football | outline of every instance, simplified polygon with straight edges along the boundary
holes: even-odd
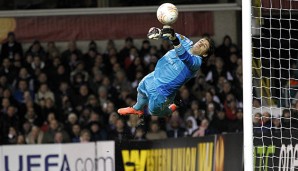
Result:
[[[178,17],[178,10],[176,6],[170,3],[165,3],[161,5],[160,5],[158,9],[157,10],[157,18],[161,24],[162,23],[164,25],[170,25],[176,22],[176,21]]]

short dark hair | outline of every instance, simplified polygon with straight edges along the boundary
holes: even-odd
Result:
[[[215,50],[215,44],[213,40],[209,37],[206,36],[202,38],[205,39],[209,42],[209,47],[208,52],[207,50],[208,56],[206,57],[210,57],[212,54],[213,56],[213,54]]]

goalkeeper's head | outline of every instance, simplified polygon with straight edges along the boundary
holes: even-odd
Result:
[[[197,42],[193,45],[192,50],[193,54],[198,55],[202,57],[206,58],[210,56],[214,53],[215,46],[213,40],[210,38],[208,37],[204,37],[202,38]]]

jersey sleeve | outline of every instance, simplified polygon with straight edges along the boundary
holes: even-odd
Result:
[[[178,33],[176,33],[176,36],[179,40],[182,45],[186,50],[187,51],[192,47],[193,43],[193,41],[192,41],[188,38],[183,35],[182,35]]]
[[[175,48],[176,53],[181,60],[190,70],[194,71],[199,69],[202,63],[202,58],[199,56],[193,55],[188,52],[183,45],[179,44],[178,46],[174,46]]]

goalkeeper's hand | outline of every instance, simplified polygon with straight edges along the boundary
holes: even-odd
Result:
[[[165,38],[169,39],[171,42],[172,40],[172,42],[174,46],[178,46],[180,43],[179,39],[175,36],[175,32],[174,29],[168,26],[164,26],[162,30],[161,29],[162,35],[162,37]]]
[[[157,39],[161,38],[161,33],[162,35],[161,29],[155,27],[151,27],[148,32],[147,37],[150,39],[159,40]]]

